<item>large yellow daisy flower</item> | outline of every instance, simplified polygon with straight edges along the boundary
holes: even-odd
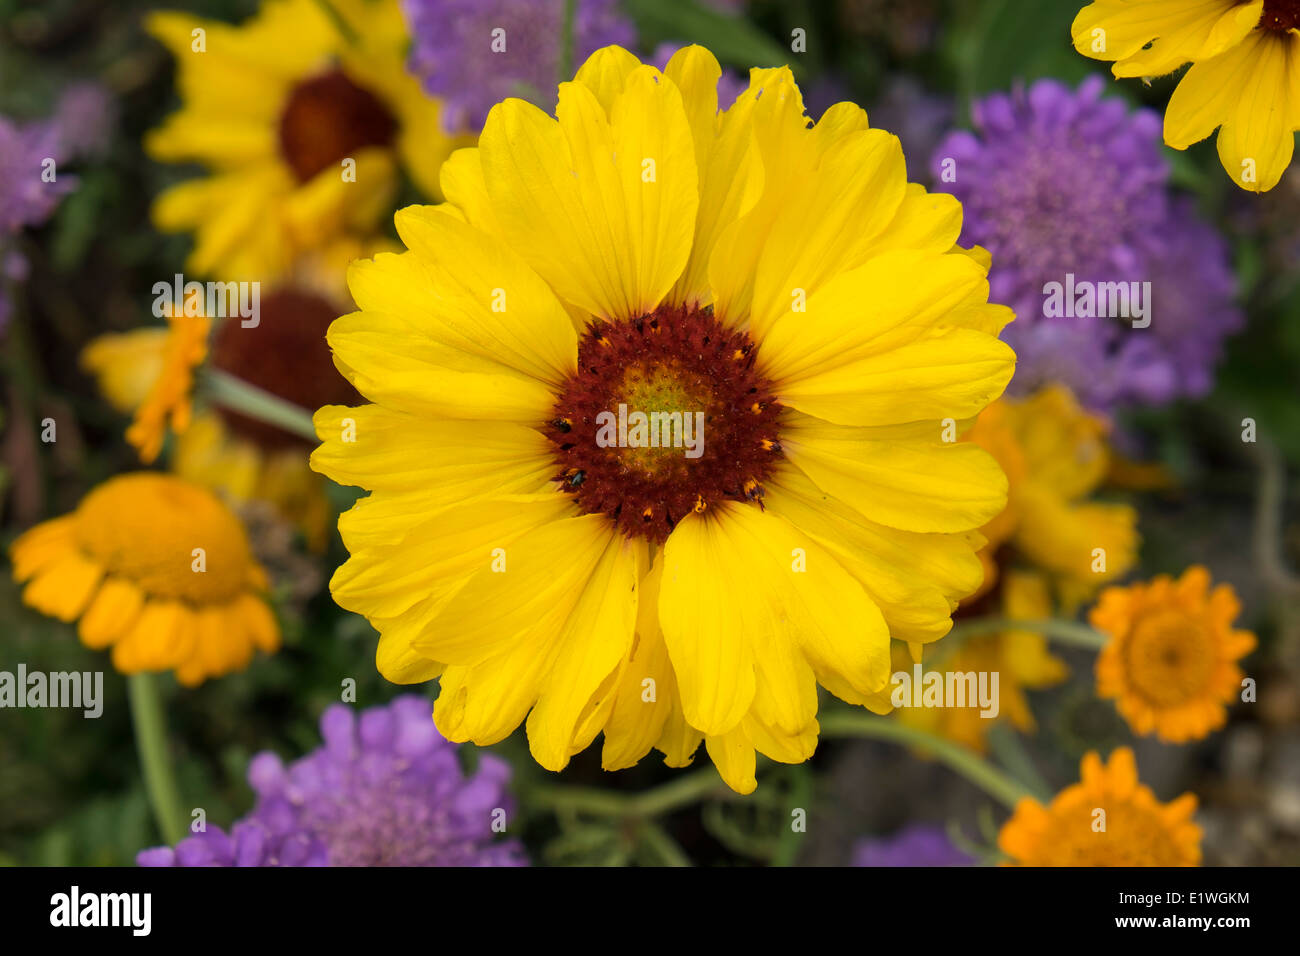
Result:
[[[259,13],[239,27],[177,13],[154,13],[145,25],[177,58],[177,83],[186,105],[145,138],[146,152],[164,162],[203,163],[211,174],[173,187],[160,196],[153,210],[156,224],[165,231],[195,231],[197,242],[186,267],[196,274],[238,279],[274,278],[283,272],[301,250],[318,246],[345,229],[367,232],[389,208],[398,183],[398,163],[427,195],[439,199],[438,167],[458,143],[441,132],[438,103],[425,96],[403,65],[409,40],[397,0],[265,0]]]
[[[1116,77],[1152,77],[1171,73],[1187,63],[1193,64],[1172,95],[1166,111],[1164,138],[1169,146],[1182,150],[1219,130],[1217,149],[1224,169],[1241,188],[1256,192],[1272,190],[1290,163],[1294,148],[1294,132],[1300,128],[1300,0],[1095,0],[1079,12],[1071,29],[1076,50],[1091,58],[1115,62],[1112,71]]]
[[[851,103],[836,104],[812,127],[789,69],[753,70],[749,90],[719,114],[716,59],[698,46],[677,52],[662,74],[619,47],[601,49],[559,91],[557,119],[516,98],[493,108],[477,149],[456,152],[442,171],[448,206],[403,209],[395,221],[409,252],[353,264],[349,285],[361,312],[338,319],[329,332],[337,366],[373,405],[322,408],[312,465],[334,479],[373,491],[339,522],[352,557],[332,578],[334,597],[379,628],[378,669],[399,683],[442,677],[434,718],[450,740],[495,743],[526,719],[531,750],[540,764],[557,771],[604,730],[606,768],[627,767],[657,745],[675,765],[689,761],[701,739],[731,787],[752,790],[756,750],[787,763],[805,760],[815,747],[818,682],[845,700],[888,710],[889,634],[920,641],[946,632],[956,600],[979,585],[978,528],[1003,508],[1006,479],[982,448],[943,441],[943,419],[969,420],[1005,388],[1015,357],[995,336],[1012,314],[988,302],[985,268],[953,247],[960,228],[960,205],[908,183],[900,144]],[[620,434],[611,419],[631,413],[660,416],[655,445],[634,421]]]
[[[1243,674],[1237,662],[1257,646],[1254,634],[1232,627],[1241,607],[1231,586],[1223,583],[1210,591],[1210,575],[1204,567],[1192,566],[1176,581],[1164,574],[1145,584],[1105,590],[1089,618],[1094,627],[1112,636],[1096,661],[1098,695],[1117,700],[1117,708],[1137,734],[1154,734],[1165,742],[1179,743],[1202,738],[1226,721],[1226,707],[1241,694]]]
[[[1190,792],[1165,805],[1159,802],[1149,788],[1139,783],[1133,751],[1125,747],[1114,751],[1105,765],[1096,752],[1089,752],[1081,762],[1081,782],[1062,790],[1046,808],[1033,798],[1023,798],[999,834],[998,846],[1018,866],[1194,866],[1199,865],[1201,830],[1192,820],[1198,802]]]
[[[1129,506],[1089,500],[1110,471],[1106,421],[1084,410],[1064,386],[1049,386],[1024,399],[1001,398],[982,413],[966,437],[989,452],[1009,477],[1008,507],[981,530],[988,542],[979,554],[985,565],[984,585],[963,602],[956,619],[990,616],[1026,621],[1050,618],[1059,605],[1069,612],[1105,583],[1128,572],[1137,558],[1136,512]],[[1001,719],[1027,733],[1036,728],[1026,691],[1054,686],[1067,677],[1066,663],[1053,655],[1043,634],[1023,629],[967,636],[951,647],[941,645],[924,666],[946,672],[998,673],[1000,709],[996,717],[982,716],[981,706],[901,709],[898,717],[983,752],[988,731]],[[906,654],[895,651],[895,667],[911,672],[912,665]]]
[[[189,686],[246,667],[256,647],[268,653],[279,647],[279,629],[271,612],[258,593],[267,587],[264,572],[252,557],[244,529],[234,514],[209,491],[171,476],[144,472],[115,477],[90,492],[72,514],[42,523],[19,537],[10,548],[15,580],[27,583],[22,600],[42,613],[67,622],[79,619],[78,632],[83,644],[94,649],[112,648],[112,665],[123,674],[174,669],[178,680]]]

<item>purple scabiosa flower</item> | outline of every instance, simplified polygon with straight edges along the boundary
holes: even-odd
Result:
[[[403,0],[403,7],[413,39],[410,68],[429,94],[444,101],[443,122],[449,131],[481,128],[492,105],[514,95],[529,99],[554,96],[560,59],[564,0]],[[634,25],[619,12],[616,0],[577,0],[574,24],[574,68],[597,49],[613,44],[631,48],[635,39]]]
[[[734,103],[737,97],[749,87],[748,77],[743,78],[731,70],[723,69],[717,85],[717,93],[718,109],[723,110],[729,109]],[[676,43],[661,43],[654,51],[649,58],[643,61],[651,64],[661,71],[665,69],[668,62],[684,45]]]
[[[888,837],[862,840],[856,843],[851,864],[856,867],[943,867],[972,865],[975,861],[952,844],[942,829],[929,825],[911,825]]]
[[[78,82],[69,86],[60,97],[53,120],[59,131],[61,151],[65,157],[93,157],[102,154],[107,146],[117,118],[116,106],[108,90],[96,82]]]
[[[0,332],[7,324],[11,308],[8,294],[9,286],[25,277],[26,261],[21,252],[13,247],[15,238],[24,227],[39,225],[50,216],[61,199],[75,187],[75,178],[60,171],[58,167],[65,157],[63,137],[59,123],[52,121],[38,121],[21,124],[0,115]]]
[[[52,121],[18,123],[0,115],[0,236],[12,235],[25,226],[37,225],[47,219],[59,202],[75,186],[75,179],[58,171],[58,163],[64,159],[63,137],[59,125]]]
[[[1240,324],[1225,243],[1169,192],[1159,115],[1147,109],[1131,110],[1122,100],[1102,98],[1103,80],[1093,75],[1074,90],[1054,80],[1042,80],[1009,95],[996,94],[974,104],[974,132],[954,132],[935,148],[931,164],[936,188],[953,192],[963,203],[962,244],[981,244],[993,254],[990,300],[1012,306],[1018,318],[1002,335],[1018,354],[1018,366],[1009,392],[1024,395],[1053,380],[1067,384],[1089,408],[1104,412],[1123,404],[1158,404],[1207,392],[1224,336]]]
[[[247,777],[258,797],[252,811],[227,834],[217,829],[181,841],[173,852],[165,847],[142,851],[137,858],[139,865],[522,866],[528,864],[519,842],[494,840],[493,820],[514,810],[506,789],[510,766],[490,754],[481,754],[474,774],[463,772],[456,745],[445,740],[433,725],[427,700],[408,694],[358,715],[344,704],[329,707],[321,717],[322,747],[287,766],[272,753],[261,753],[251,761]]]
[[[137,855],[137,864],[146,867],[243,867],[328,866],[327,849],[322,842],[303,832],[291,831],[277,833],[255,820],[237,822],[228,834],[219,827],[211,826],[204,831],[181,840],[174,849],[166,846],[142,850]]]

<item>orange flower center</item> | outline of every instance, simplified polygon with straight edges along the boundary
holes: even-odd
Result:
[[[195,605],[226,603],[245,590],[253,563],[245,532],[234,514],[209,491],[167,475],[144,472],[116,477],[87,494],[74,514],[76,541],[84,553],[112,575],[122,576],[153,597],[183,600]]]
[[[563,385],[546,432],[555,446],[559,480],[585,513],[606,513],[624,533],[662,543],[685,514],[702,512],[723,499],[761,504],[764,482],[782,454],[776,429],[780,409],[769,382],[756,370],[753,344],[745,333],[724,328],[708,310],[664,306],[651,315],[625,323],[594,322],[579,343],[577,372]]]
[[[1202,622],[1177,611],[1166,610],[1151,613],[1137,619],[1125,646],[1126,663],[1130,681],[1137,692],[1156,705],[1165,707],[1174,706],[1201,694],[1209,681],[1215,656],[1210,637]]]
[[[292,90],[280,120],[280,143],[283,157],[300,182],[307,182],[324,170],[367,147],[390,145],[397,130],[397,123],[380,100],[368,91],[356,85],[337,69],[302,82]]]
[[[1042,838],[1041,845],[1044,855],[1053,865],[1095,867],[1180,865],[1185,862],[1183,853],[1164,822],[1158,815],[1142,807],[1095,794],[1082,794],[1068,806],[1051,808],[1051,821]],[[1094,831],[1094,811],[1097,807],[1106,811],[1105,831]]]

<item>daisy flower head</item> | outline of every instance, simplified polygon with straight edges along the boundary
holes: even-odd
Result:
[[[1300,0],[1095,0],[1080,10],[1071,27],[1076,51],[1093,59],[1113,62],[1112,72],[1117,78],[1163,76],[1191,63],[1171,97],[1164,117],[1164,141],[1181,151],[1218,131],[1217,148],[1222,167],[1239,187],[1252,192],[1266,192],[1277,184],[1293,157],[1295,131],[1300,128]]]
[[[997,844],[1015,866],[1198,866],[1201,860],[1201,830],[1192,820],[1198,801],[1189,792],[1168,803],[1159,803],[1151,789],[1139,782],[1135,758],[1130,748],[1118,748],[1104,764],[1096,751],[1087,753],[1081,762],[1081,781],[1059,792],[1046,807],[1030,797],[1022,799],[1000,832]]]
[[[525,866],[528,862],[518,841],[495,838],[513,816],[514,804],[506,788],[511,773],[508,763],[484,753],[472,773],[461,768],[457,746],[443,739],[429,719],[428,703],[417,695],[402,695],[387,705],[356,712],[340,703],[327,708],[320,721],[323,746],[288,765],[269,751],[255,756],[248,767],[248,780],[256,795],[255,808],[227,833],[217,826],[182,840],[175,848],[161,847],[141,851],[136,862],[145,866]]]
[[[176,474],[217,491],[236,505],[252,500],[268,501],[280,515],[299,526],[317,551],[325,546],[329,520],[323,480],[306,465],[308,442],[275,426],[195,395],[200,370],[225,374],[307,412],[327,403],[356,401],[357,392],[334,372],[325,334],[329,325],[350,300],[342,277],[351,258],[388,246],[386,240],[364,242],[347,236],[298,259],[286,276],[260,288],[253,320],[236,316],[209,322],[197,293],[170,313],[167,328],[145,328],[99,336],[84,348],[80,363],[96,377],[101,391],[117,410],[134,414],[126,437],[147,464],[157,458],[170,431],[176,438],[170,465]]]
[[[197,239],[186,268],[197,274],[242,279],[272,279],[283,273],[302,250],[315,248],[344,232],[367,233],[388,209],[403,170],[425,194],[438,199],[438,167],[457,143],[442,130],[439,104],[425,96],[403,65],[408,38],[396,0],[264,0],[258,13],[239,27],[171,12],[156,12],[146,19],[146,28],[174,54],[183,107],[145,137],[146,152],[161,162],[203,164],[208,174],[172,187],[159,197],[152,212],[157,227],[170,232],[194,231]]]
[[[413,39],[409,65],[428,93],[444,102],[443,122],[448,129],[481,129],[493,104],[516,95],[530,100],[554,88],[561,61],[565,0],[401,0]],[[572,28],[575,63],[584,59],[603,46],[616,45],[631,47],[635,40],[635,26],[620,12],[617,0],[576,0]]]
[[[961,199],[965,213],[963,240],[989,248],[997,264],[990,274],[992,300],[1010,305],[1019,319],[1004,334],[1019,356],[1013,392],[1022,396],[1053,382],[1065,383],[1089,407],[1105,412],[1120,404],[1159,404],[1207,392],[1223,338],[1241,324],[1227,246],[1214,229],[1199,219],[1190,203],[1170,197],[1169,168],[1161,153],[1158,115],[1101,95],[1104,81],[1094,75],[1074,89],[1048,78],[1008,94],[993,94],[973,105],[973,131],[953,132],[935,148],[931,162],[935,182]]]
[[[266,588],[265,574],[252,555],[244,529],[233,512],[208,490],[169,475],[143,472],[118,476],[93,489],[71,514],[42,523],[23,534],[10,546],[15,580],[26,583],[22,601],[43,614],[68,622],[77,620],[81,642],[92,649],[112,648],[112,664],[121,673],[174,670],[180,683],[190,685],[246,667],[256,648],[271,654],[280,646],[279,627],[261,594]]]
[[[1128,505],[1093,500],[1108,473],[1111,457],[1108,420],[1083,408],[1067,387],[1058,385],[1045,387],[1025,399],[1005,398],[990,406],[976,421],[967,438],[990,453],[1009,477],[1008,507],[983,529],[991,566],[985,580],[986,589],[996,585],[998,567],[1015,564],[1043,574],[1060,603],[1072,609],[1095,593],[1099,587],[1124,575],[1136,562],[1139,540],[1136,511]]]
[[[924,641],[946,633],[956,601],[979,586],[978,528],[1004,507],[1007,480],[982,448],[943,439],[945,425],[971,419],[1006,387],[1015,357],[996,337],[1011,311],[988,303],[985,266],[953,245],[961,228],[958,202],[908,183],[900,143],[849,102],[836,105],[812,125],[788,68],[753,70],[748,90],[720,113],[717,60],[700,46],[678,51],[662,73],[617,46],[597,51],[560,91],[555,118],[516,98],[493,107],[477,148],[456,152],[443,169],[447,206],[403,209],[395,222],[408,251],[353,264],[349,284],[360,311],[337,320],[328,333],[337,366],[371,404],[319,410],[313,466],[333,479],[372,491],[339,521],[351,558],[332,578],[333,596],[379,629],[378,669],[399,683],[442,677],[434,718],[448,739],[493,744],[526,720],[531,753],[544,768],[559,770],[603,730],[605,768],[630,767],[656,745],[674,767],[688,763],[702,740],[727,783],[744,793],[754,789],[755,750],[787,763],[806,760],[817,743],[817,683],[848,701],[888,710],[889,635]]]
[[[1115,699],[1117,708],[1136,734],[1151,735],[1171,744],[1203,738],[1226,722],[1226,707],[1241,694],[1243,675],[1238,662],[1256,647],[1255,634],[1232,627],[1241,606],[1230,584],[1210,588],[1210,575],[1203,566],[1191,566],[1176,580],[1162,574],[1149,582],[1105,590],[1089,615],[1092,626],[1112,637],[1096,661],[1097,691],[1102,698]]]

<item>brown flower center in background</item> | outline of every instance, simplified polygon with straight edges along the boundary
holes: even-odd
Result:
[[[284,158],[300,182],[306,182],[324,170],[366,147],[390,145],[397,130],[396,121],[381,101],[368,91],[352,83],[341,70],[335,70],[305,81],[293,89],[281,117],[280,126],[280,146]]]
[[[332,302],[317,294],[292,288],[279,288],[265,295],[260,302],[260,321],[256,327],[244,327],[238,317],[223,320],[218,327],[211,345],[211,365],[311,412],[327,404],[356,404],[361,397],[335,368],[325,337],[329,325],[341,312]],[[269,451],[308,443],[278,428],[219,406],[218,411],[232,432]]]

